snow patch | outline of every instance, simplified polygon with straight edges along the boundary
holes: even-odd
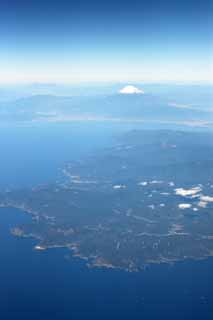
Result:
[[[119,91],[120,94],[144,94],[144,91],[136,87],[131,85],[128,85],[126,86]]]

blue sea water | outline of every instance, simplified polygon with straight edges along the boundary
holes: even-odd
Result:
[[[162,265],[151,266],[141,273],[128,273],[123,271],[106,269],[88,269],[82,260],[67,257],[67,251],[63,249],[53,249],[42,252],[34,251],[35,240],[27,238],[21,239],[10,235],[10,228],[29,221],[30,217],[19,210],[13,209],[0,209],[0,319],[7,320],[19,319],[26,320],[43,319],[47,320],[61,319],[143,319],[147,320],[166,319],[197,319],[208,320],[213,319],[213,258],[202,261],[187,261],[175,264],[174,266]],[[68,160],[77,158],[111,143],[116,134],[120,133],[123,129],[118,129],[89,126],[50,125],[50,126],[16,127],[8,127],[0,128],[0,147],[1,153],[0,164],[0,188],[27,186],[54,180],[60,166]]]
[[[61,168],[67,161],[71,160],[78,159],[100,148],[103,148],[113,140],[115,135],[123,129],[118,127],[89,124],[84,124],[78,123],[68,124],[55,124],[17,125],[0,126],[0,189],[5,187],[16,188],[55,181],[58,173],[58,168]]]

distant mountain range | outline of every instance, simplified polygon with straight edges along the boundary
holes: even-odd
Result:
[[[204,123],[213,121],[213,107],[193,104],[181,103],[161,95],[155,95],[148,93],[144,93],[142,90],[132,86],[127,86],[116,94],[91,96],[66,96],[44,95],[35,95],[28,97],[18,99],[13,101],[1,102],[0,107],[0,121],[63,121],[86,120],[102,121],[106,120],[119,121],[164,121]]]

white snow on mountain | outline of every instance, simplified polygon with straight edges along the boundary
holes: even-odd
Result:
[[[124,94],[144,94],[144,91],[136,87],[131,85],[128,85],[126,86],[119,91],[119,93]]]

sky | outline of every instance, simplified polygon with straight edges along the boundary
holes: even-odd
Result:
[[[0,83],[55,82],[124,82],[145,81],[152,82],[171,81],[192,82],[213,81],[213,50],[212,46],[213,14],[213,0],[122,0],[59,0],[0,0]]]

